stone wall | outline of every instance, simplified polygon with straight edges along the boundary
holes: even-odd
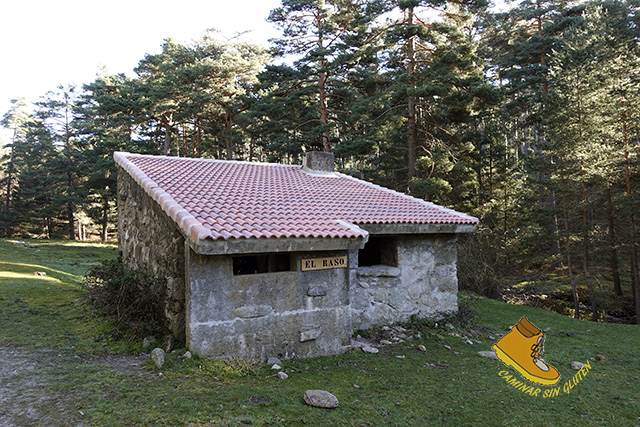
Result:
[[[192,351],[201,356],[228,359],[239,358],[257,360],[265,360],[273,355],[282,358],[307,357],[340,353],[349,348],[352,329],[347,284],[348,269],[344,268],[312,271],[300,271],[300,259],[307,258],[342,256],[347,252],[293,253],[289,254],[292,267],[291,271],[241,275],[233,275],[233,260],[231,256],[210,256],[198,255],[186,245],[187,271],[187,344]]]
[[[358,267],[358,251],[350,251],[350,294],[353,327],[363,329],[386,324],[406,321],[414,314],[423,317],[436,317],[441,314],[457,311],[456,239],[455,235],[437,235],[398,236],[394,241],[397,254],[397,266],[378,265],[367,267]]]
[[[141,187],[122,169],[118,167],[118,235],[119,247],[126,265],[130,268],[143,271],[155,277],[167,279],[167,301],[165,311],[172,333],[180,339],[185,339],[185,323],[184,310],[185,306],[184,257],[184,238],[174,222],[165,214],[157,203],[147,195]]]

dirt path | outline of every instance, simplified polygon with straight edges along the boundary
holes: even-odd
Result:
[[[57,426],[82,425],[82,414],[77,410],[73,395],[60,395],[53,386],[55,379],[52,375],[42,372],[57,368],[61,369],[61,363],[64,356],[48,350],[29,352],[16,348],[0,347],[0,427],[25,426]],[[132,376],[145,375],[141,365],[148,356],[121,356],[109,355],[97,359],[85,360],[73,355],[73,365],[98,365]]]
[[[15,350],[0,348],[0,426],[26,425],[29,420],[36,421],[40,419],[37,407],[55,399],[46,393],[47,380],[37,374],[40,364],[38,355],[28,354]]]

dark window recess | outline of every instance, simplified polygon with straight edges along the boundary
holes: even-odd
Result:
[[[233,257],[233,274],[238,275],[257,274],[264,273],[290,271],[291,270],[290,257],[288,253],[282,254],[256,255]]]
[[[358,266],[364,266],[385,265],[392,266],[397,266],[397,246],[394,238],[386,237],[370,237],[364,248],[359,251],[358,258]]]

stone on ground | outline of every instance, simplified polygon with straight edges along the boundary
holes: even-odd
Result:
[[[314,407],[325,408],[334,408],[338,407],[339,403],[337,398],[332,394],[326,391],[322,390],[307,390],[304,394],[304,399],[307,404]]]
[[[576,361],[575,361],[571,363],[571,365],[572,369],[576,370],[580,370],[584,365],[583,363]]]
[[[366,353],[370,353],[375,354],[379,352],[379,349],[376,348],[368,345],[364,345],[362,348],[362,351]]]
[[[494,351],[480,351],[477,353],[481,356],[493,359],[499,359]]]
[[[155,363],[157,367],[157,368],[161,368],[164,364],[165,358],[165,353],[163,349],[159,348],[155,348],[151,353],[151,357],[152,359]]]

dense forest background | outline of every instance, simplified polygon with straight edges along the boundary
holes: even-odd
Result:
[[[282,31],[270,49],[217,37],[213,32],[188,45],[166,40],[160,52],[142,57],[133,76],[103,74],[81,87],[61,86],[44,95],[33,110],[23,98],[14,101],[0,123],[13,134],[0,163],[0,236],[110,240],[116,236],[116,173],[112,155],[115,150],[181,156],[300,164],[305,150],[332,151],[342,172],[477,216],[481,221],[477,232],[460,243],[460,283],[469,290],[495,297],[503,293],[511,278],[560,276],[567,284],[573,303],[567,314],[589,313],[589,317],[631,320],[640,310],[638,257],[640,104],[640,21],[638,0],[602,1],[524,0],[510,4],[507,12],[494,12],[484,0],[283,0],[267,19]]]

